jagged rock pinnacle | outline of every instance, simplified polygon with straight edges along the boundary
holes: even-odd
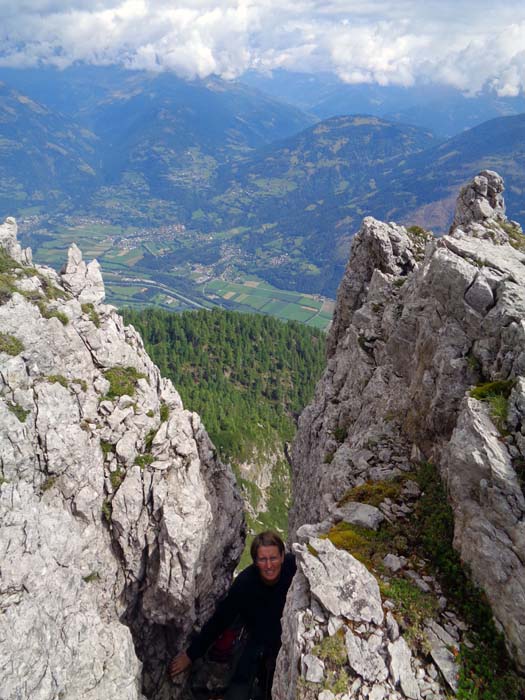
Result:
[[[4,224],[0,225],[0,249],[4,249],[8,255],[19,263],[30,264],[32,263],[31,249],[29,248],[23,250],[20,245],[17,239],[17,233],[18,229],[16,221],[12,216],[5,219]]]
[[[325,534],[341,544],[334,517],[341,506],[361,501],[359,489],[370,483],[379,490],[397,479],[407,484],[419,460],[432,462],[442,475],[454,514],[454,547],[490,603],[498,627],[504,632],[507,648],[521,670],[525,673],[525,497],[522,473],[525,456],[525,242],[520,225],[505,218],[502,178],[495,172],[483,171],[461,190],[451,234],[437,239],[421,230],[365,219],[355,238],[345,275],[339,288],[333,324],[328,341],[327,368],[316,389],[314,400],[300,415],[298,432],[291,450],[293,493],[290,526],[291,538]],[[312,604],[308,581],[290,591],[287,611],[297,622],[286,620],[282,656],[287,659],[299,658],[298,651],[313,655],[312,629],[301,629],[302,620],[320,619],[317,596]],[[446,608],[437,620],[439,634],[426,630],[432,658],[453,691],[458,671],[444,631]],[[393,697],[383,680],[372,689],[370,675],[361,668],[359,681],[348,694],[356,699]],[[397,691],[398,668],[409,667],[403,645],[390,637],[390,672]],[[376,506],[387,520],[403,520],[408,514],[408,503],[385,498]],[[277,675],[274,697],[292,699],[300,681],[283,673]],[[498,386],[502,417],[487,400],[485,393]],[[399,682],[404,698],[418,696],[411,677]],[[332,635],[335,623],[330,618],[318,634],[323,640]],[[405,573],[422,591],[427,588],[417,572]],[[399,568],[403,552],[392,547]],[[377,652],[375,629],[368,640]],[[348,661],[353,670],[351,649],[347,645]],[[390,632],[382,628],[382,645]],[[439,688],[432,697],[446,697]]]
[[[105,289],[99,263],[95,260],[86,265],[82,258],[82,253],[74,242],[68,250],[68,258],[60,273],[62,282],[65,288],[78,298],[80,302],[87,303],[94,303],[101,302],[105,296]]]
[[[503,180],[495,171],[483,170],[473,180],[462,188],[458,197],[451,231],[458,227],[467,227],[473,223],[484,223],[492,219],[498,221],[505,220],[505,204],[503,196],[504,186]]]

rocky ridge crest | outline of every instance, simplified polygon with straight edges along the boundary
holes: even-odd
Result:
[[[192,628],[204,622],[228,585],[242,549],[242,506],[230,469],[220,463],[198,415],[184,409],[178,393],[152,363],[133,327],[126,327],[114,308],[103,303],[104,287],[97,262],[86,265],[77,246],[72,246],[62,273],[31,264],[31,252],[22,250],[16,238],[16,222],[10,218],[0,228],[0,653],[0,685],[4,700],[104,699],[177,698],[182,691],[165,678],[166,661],[185,644]]]
[[[328,341],[328,365],[311,405],[303,411],[292,453],[293,495],[290,539],[296,543],[299,571],[288,599],[283,624],[283,641],[274,688],[274,698],[342,698],[442,698],[457,686],[457,670],[453,659],[461,641],[469,642],[465,625],[449,607],[437,581],[425,573],[425,561],[409,561],[392,553],[383,559],[383,570],[402,574],[420,590],[432,593],[440,606],[434,619],[425,621],[425,638],[430,657],[418,658],[409,648],[392,612],[393,601],[372,591],[371,574],[350,554],[331,545],[338,521],[376,530],[383,519],[392,524],[410,517],[420,494],[410,475],[422,460],[435,463],[446,486],[455,516],[454,546],[489,600],[496,621],[519,668],[525,670],[525,501],[523,492],[525,450],[525,246],[520,226],[504,218],[503,182],[495,172],[483,171],[460,192],[455,219],[449,235],[437,240],[417,227],[411,229],[367,217],[354,240],[347,270],[339,288],[333,326]],[[399,499],[385,497],[375,506],[351,500],[359,488],[396,483],[403,484]],[[355,599],[363,585],[368,591],[365,604],[377,606],[377,618],[362,618],[363,605],[343,611],[342,600]],[[348,672],[348,678],[335,677],[328,660],[338,643],[343,643],[340,662]],[[320,592],[318,570],[321,565],[332,592]],[[498,414],[489,399],[492,391],[501,397]],[[363,580],[358,587],[352,582],[359,573]]]

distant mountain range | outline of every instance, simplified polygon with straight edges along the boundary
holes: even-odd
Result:
[[[448,226],[458,188],[482,168],[496,169],[506,179],[509,217],[525,222],[525,114],[494,118],[444,141],[429,130],[368,114],[332,117],[319,122],[315,116],[260,92],[261,83],[250,86],[213,79],[187,82],[167,73],[159,74],[80,66],[63,71],[0,70],[0,217],[38,215],[39,227],[54,216],[83,216],[107,224],[147,229],[148,235],[130,245],[141,250],[132,260],[140,261],[149,275],[169,273],[177,267],[193,279],[202,277],[199,266],[206,265],[206,275],[251,274],[285,289],[334,295],[347,259],[350,241],[365,215],[424,226],[442,233]],[[361,95],[361,104],[381,101],[385,110],[422,112],[430,122],[438,112],[407,101],[408,90],[338,86],[334,78],[302,77],[288,96],[308,108],[342,95]],[[155,230],[169,225],[178,227],[154,247]],[[446,110],[453,103],[444,97],[441,107]],[[288,76],[281,76],[281,88],[285,88]]]
[[[483,168],[497,169],[507,183],[506,199],[509,216],[525,223],[525,118],[525,114],[491,120],[444,142],[415,127],[404,126],[374,117],[361,116],[333,118],[322,122],[279,144],[269,147],[230,169],[227,189],[209,202],[207,210],[212,226],[227,220],[232,228],[246,226],[235,237],[242,249],[256,254],[256,262],[250,260],[251,269],[278,286],[334,295],[348,256],[350,240],[364,216],[371,215],[384,220],[426,227],[437,233],[444,233],[450,224],[458,191],[461,185]],[[276,263],[275,250],[282,256]]]
[[[296,106],[320,119],[325,119],[335,116],[353,114],[367,114],[398,122],[414,125],[432,131],[438,137],[449,138],[493,118],[516,115],[525,112],[525,96],[501,97],[493,92],[486,91],[477,95],[466,95],[453,87],[433,84],[420,84],[406,87],[393,85],[361,84],[345,84],[332,74],[312,74],[291,73],[284,70],[277,70],[267,76],[250,71],[240,79],[248,85],[271,95],[275,98]]]
[[[298,132],[317,120],[292,107],[242,85],[214,79],[187,82],[171,74],[127,71],[113,67],[72,67],[64,71],[0,69],[3,103],[0,107],[0,137],[2,141],[2,174],[0,207],[8,206],[10,201],[23,202],[23,208],[63,209],[70,203],[83,213],[96,209],[114,217],[117,208],[123,218],[156,216],[145,200],[164,200],[160,216],[189,213],[195,208],[195,195],[212,186],[217,169],[222,163],[245,156],[255,149]],[[68,167],[54,168],[56,152],[68,159]],[[32,165],[24,168],[19,160],[20,150]],[[60,201],[60,191],[67,193],[66,203]]]
[[[222,221],[228,221],[231,227],[243,228],[236,238],[242,248],[256,257],[256,263],[250,262],[253,271],[277,285],[312,291],[333,292],[339,281],[347,258],[350,237],[358,226],[363,207],[348,208],[349,202],[365,202],[370,191],[376,189],[375,178],[403,158],[433,146],[437,141],[431,134],[415,127],[397,124],[369,116],[349,116],[328,119],[282,142],[262,149],[250,158],[230,166],[220,179],[226,186],[225,190],[208,203],[207,213],[210,229],[217,228]]]
[[[4,83],[0,83],[0,210],[17,214],[33,207],[61,208],[75,199],[79,191],[93,191],[98,179],[97,137],[67,117],[50,109]]]

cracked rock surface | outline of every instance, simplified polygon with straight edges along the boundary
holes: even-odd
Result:
[[[115,308],[103,304],[103,285],[97,263],[86,265],[75,245],[61,274],[31,264],[30,251],[23,251],[16,239],[16,223],[10,218],[0,229],[0,254],[7,255],[0,304],[0,684],[2,700],[52,700],[56,698],[102,700],[173,699],[182,691],[166,679],[165,666],[170,657],[186,644],[190,629],[203,623],[228,585],[242,548],[242,507],[230,469],[220,463],[198,415],[184,409],[178,394],[169,381],[162,378],[144,350],[142,340],[132,327],[125,327]]]
[[[357,523],[358,505],[341,504],[347,491],[371,482],[405,479],[406,499],[397,503],[386,497],[379,506],[380,515],[390,522],[410,514],[410,497],[417,498],[417,485],[408,478],[414,464],[427,459],[437,466],[446,485],[455,518],[454,546],[487,596],[508,648],[522,672],[525,668],[525,502],[523,492],[525,452],[525,239],[519,226],[505,218],[502,178],[485,170],[461,191],[451,233],[439,240],[424,232],[366,218],[354,240],[347,270],[339,288],[333,325],[328,340],[328,364],[311,404],[303,411],[292,451],[293,499],[290,540],[319,536],[339,520]],[[408,668],[404,646],[392,638],[386,646],[384,621],[381,652],[393,691],[372,687],[372,672],[358,672],[348,687],[349,697],[441,697],[432,687],[437,670],[414,686],[411,675],[403,675]],[[320,602],[305,555],[299,554],[302,572],[290,598],[283,656],[293,660],[313,651],[301,620]],[[501,381],[508,394],[504,427],[488,402],[469,395],[472,387]],[[433,659],[443,679],[453,690],[457,671],[444,642],[429,628]],[[279,698],[290,697],[304,678],[287,675],[281,662],[276,680]],[[405,575],[423,591],[435,586],[414,570]],[[383,564],[393,572],[400,572],[407,562],[391,554]],[[371,628],[347,648],[354,650],[370,643]],[[334,633],[328,631],[329,608],[324,607],[321,636]],[[411,669],[417,673],[417,663],[411,658]]]

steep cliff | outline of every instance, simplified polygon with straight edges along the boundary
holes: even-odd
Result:
[[[165,678],[165,665],[172,654],[183,647],[192,628],[202,623],[228,584],[243,547],[242,505],[230,470],[219,462],[198,415],[184,410],[178,393],[152,363],[133,327],[125,327],[114,308],[103,304],[104,288],[97,262],[86,265],[75,245],[61,274],[32,264],[30,250],[23,251],[16,240],[16,223],[10,218],[0,229],[0,470],[0,684],[3,700],[100,699],[177,698],[182,691]]]
[[[438,466],[454,511],[454,544],[477,584],[484,589],[508,648],[518,665],[525,670],[525,502],[523,491],[525,457],[525,242],[520,227],[504,217],[503,180],[495,173],[485,170],[461,191],[450,235],[437,240],[419,228],[409,229],[367,218],[354,240],[348,266],[338,292],[337,305],[328,344],[328,365],[313,402],[302,414],[292,454],[293,480],[292,540],[298,541],[299,574],[286,607],[283,644],[274,691],[276,698],[291,698],[299,687],[301,697],[309,697],[314,679],[331,694],[325,645],[339,633],[344,663],[351,671],[350,698],[443,697],[444,690],[430,687],[439,668],[442,682],[454,689],[458,677],[450,650],[459,645],[465,625],[453,615],[432,576],[419,576],[426,562],[384,557],[383,572],[405,570],[406,577],[441,601],[435,619],[426,625],[426,646],[432,648],[433,668],[425,668],[409,651],[393,620],[385,613],[395,605],[367,584],[370,595],[362,596],[356,581],[356,559],[330,544],[345,535],[345,522],[375,531],[384,517],[392,527],[411,513],[419,490],[411,478],[415,465],[428,460]],[[381,495],[374,506],[358,502],[364,488]],[[336,586],[328,593],[322,590],[320,572]],[[355,610],[342,610],[344,598],[355,598]]]

